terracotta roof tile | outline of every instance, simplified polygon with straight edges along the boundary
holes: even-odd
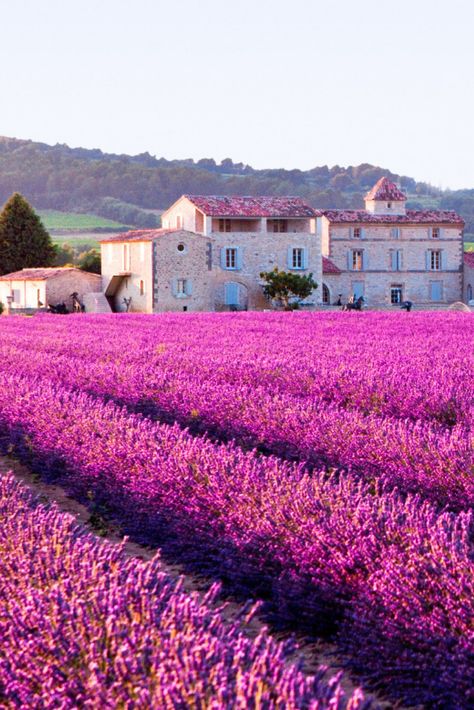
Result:
[[[398,215],[376,214],[363,210],[323,210],[322,213],[331,223],[364,223],[381,224],[385,223],[392,224],[458,224],[461,228],[464,224],[464,221],[456,212],[447,210],[406,210],[406,215]]]
[[[153,241],[154,239],[167,234],[181,231],[185,231],[174,228],[168,228],[166,229],[151,229],[133,230],[102,239],[101,238],[100,243],[127,242]]]
[[[328,258],[323,256],[322,259],[322,266],[323,274],[338,274],[342,273],[340,269]]]
[[[9,280],[46,280],[63,274],[69,272],[74,272],[85,273],[85,272],[75,267],[53,267],[51,268],[28,268],[0,276],[0,280],[4,281]]]
[[[205,196],[186,194],[185,197],[207,216],[222,217],[272,217],[276,218],[295,217],[313,217],[318,216],[319,212],[308,205],[300,197],[242,196],[219,196],[215,195]]]
[[[404,201],[407,199],[405,194],[398,188],[396,184],[391,181],[386,177],[382,177],[366,195],[364,200],[394,201]]]
[[[468,267],[473,268],[474,268],[474,252],[464,252],[464,262]]]

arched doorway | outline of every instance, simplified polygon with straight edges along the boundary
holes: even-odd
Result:
[[[325,305],[330,305],[330,291],[328,287],[324,282],[322,285],[322,303]]]
[[[215,301],[217,310],[242,311],[248,309],[248,290],[247,286],[239,282],[233,281],[227,281],[220,285],[217,290]]]

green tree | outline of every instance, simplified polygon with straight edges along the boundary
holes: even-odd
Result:
[[[49,235],[38,216],[23,196],[15,192],[6,203],[0,215],[0,275],[26,268],[37,267],[46,267],[53,264],[56,256],[56,252]]]
[[[101,272],[101,258],[100,254],[98,250],[93,248],[86,252],[82,254],[79,260],[78,264],[80,269],[90,272],[100,274]]]
[[[312,278],[312,273],[305,275],[300,275],[296,273],[281,271],[276,267],[272,272],[260,272],[260,278],[266,282],[263,287],[264,293],[268,298],[277,300],[287,310],[291,310],[296,307],[297,308],[300,301],[306,298],[319,286]],[[290,299],[297,299],[296,303],[290,304]]]

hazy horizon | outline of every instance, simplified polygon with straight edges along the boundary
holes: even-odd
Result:
[[[125,0],[103,0],[98,7],[90,0],[47,0],[40,5],[31,0],[19,0],[14,4],[0,0],[5,29],[0,49],[3,96],[0,135],[132,155],[147,152],[167,160],[213,158],[218,163],[226,157],[259,169],[307,169],[322,165],[345,167],[367,163],[447,189],[474,188],[473,142],[470,115],[474,107],[472,71],[474,52],[471,42],[473,11],[469,0],[453,0],[448,7],[439,0],[399,1],[396,6],[375,0],[332,3],[326,0],[284,2],[279,0],[242,1],[236,9],[215,0],[189,1],[136,0],[132,8]]]

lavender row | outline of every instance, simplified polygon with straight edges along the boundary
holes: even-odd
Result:
[[[267,592],[283,621],[318,625],[323,617],[338,628],[340,642],[354,658],[362,658],[366,675],[407,703],[423,703],[431,707],[464,707],[473,700],[474,584],[470,515],[436,514],[433,508],[416,497],[405,500],[355,481],[351,476],[328,477],[324,473],[309,475],[302,468],[271,457],[259,458],[232,445],[218,446],[173,427],[160,425],[59,385],[0,374],[0,422],[15,451],[31,458],[51,472],[62,464],[65,482],[77,494],[92,496],[115,513],[126,529],[149,540],[173,539],[176,550],[186,549],[208,572],[224,576],[237,586]]]
[[[348,468],[368,482],[380,481],[408,493],[420,493],[437,505],[448,505],[455,510],[466,509],[474,503],[474,457],[471,426],[467,423],[471,415],[473,396],[468,383],[462,391],[460,375],[461,364],[468,365],[466,350],[470,340],[463,334],[463,350],[460,346],[459,320],[436,321],[459,337],[453,338],[462,354],[456,363],[448,362],[449,351],[443,352],[434,376],[440,382],[433,387],[433,375],[428,379],[426,364],[419,374],[420,381],[428,380],[433,391],[430,408],[435,398],[444,402],[444,413],[463,421],[448,428],[427,417],[414,421],[381,414],[379,404],[387,396],[378,390],[384,371],[379,368],[370,380],[372,410],[365,411],[369,401],[355,408],[341,402],[342,393],[356,387],[355,375],[348,384],[343,377],[343,368],[354,367],[347,359],[347,352],[334,356],[330,382],[327,368],[319,394],[315,394],[316,375],[309,376],[313,394],[294,394],[289,386],[274,388],[267,378],[269,368],[254,356],[254,366],[247,362],[239,367],[231,365],[232,347],[238,351],[240,330],[230,331],[227,338],[231,345],[208,347],[208,343],[198,341],[202,326],[201,319],[190,320],[184,344],[168,329],[177,319],[132,319],[132,325],[123,319],[102,320],[90,318],[83,321],[67,321],[77,325],[77,333],[70,333],[64,344],[55,340],[72,325],[51,328],[51,319],[39,319],[33,333],[26,326],[10,326],[9,337],[2,340],[2,369],[20,371],[31,377],[40,375],[104,398],[112,398],[146,413],[169,417],[198,431],[207,431],[286,458],[296,458],[318,467]],[[401,380],[397,398],[411,400]],[[280,346],[279,359],[286,350],[291,351],[292,340]],[[35,334],[37,353],[31,353],[27,346]],[[443,377],[452,379],[450,388],[443,394]],[[380,324],[374,323],[371,332],[374,339],[379,332]],[[199,345],[187,346],[190,331]],[[297,381],[303,380],[298,371],[292,364],[292,374]],[[104,327],[102,338],[96,339],[97,324]],[[40,338],[44,321],[49,330]],[[223,321],[214,316],[214,329]],[[418,341],[423,342],[422,328],[417,334]],[[269,335],[262,324],[259,334]],[[303,359],[308,373],[311,369],[307,360]],[[426,346],[419,350],[426,359]],[[211,315],[202,320],[212,324]],[[425,331],[429,321],[421,320]],[[441,419],[440,404],[436,411]],[[263,375],[259,379],[257,365]]]
[[[83,534],[72,517],[36,504],[10,475],[0,479],[0,698],[11,708],[151,708],[252,708],[362,710],[372,705],[357,690],[347,701],[336,677],[328,684],[322,680],[323,670],[313,677],[306,677],[286,660],[287,647],[272,640],[263,628],[253,640],[244,637],[238,623],[225,621],[215,602],[216,587],[203,598],[182,592],[181,583],[172,580],[162,571],[158,557],[148,563],[126,557],[121,547],[98,542],[90,535]]]

